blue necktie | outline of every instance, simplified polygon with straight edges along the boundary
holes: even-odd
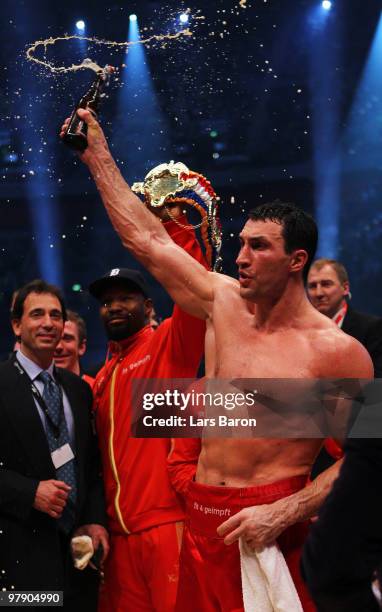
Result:
[[[61,447],[70,441],[66,420],[64,415],[62,397],[59,387],[50,374],[46,371],[42,371],[39,375],[44,384],[44,388],[42,397],[50,418],[59,433],[58,437],[55,437],[55,433],[48,419],[46,419],[47,426],[46,429],[49,448],[51,452]],[[71,486],[71,490],[68,497],[67,502],[62,515],[58,522],[60,526],[66,533],[70,532],[74,524],[75,510],[75,505],[77,494],[77,486],[75,468],[75,460],[73,459],[56,469],[56,478]]]

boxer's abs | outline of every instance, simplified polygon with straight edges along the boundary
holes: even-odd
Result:
[[[309,475],[311,466],[323,441],[315,439],[304,440],[268,439],[235,440],[229,439],[215,439],[204,441],[199,459],[196,477],[198,483],[216,486],[245,487],[266,484],[294,476]]]

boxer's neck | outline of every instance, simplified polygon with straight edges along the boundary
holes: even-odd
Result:
[[[295,327],[298,321],[299,327],[303,317],[312,308],[307,298],[303,285],[299,282],[297,283],[289,283],[286,289],[281,295],[264,298],[257,301],[255,305],[255,322],[256,328],[265,332],[273,332],[279,329]]]

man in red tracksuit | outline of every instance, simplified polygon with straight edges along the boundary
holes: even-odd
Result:
[[[175,305],[171,318],[166,319],[155,332],[149,324],[149,314],[152,307],[143,278],[136,270],[114,269],[109,274],[91,284],[89,290],[101,303],[101,315],[110,341],[109,350],[112,356],[97,376],[94,388],[96,421],[102,457],[109,526],[111,534],[111,549],[105,568],[105,581],[101,591],[99,611],[104,612],[151,611],[170,612],[174,610],[177,590],[179,553],[182,535],[184,514],[167,475],[166,462],[171,446],[171,439],[139,439],[130,437],[131,407],[129,403],[132,381],[136,378],[189,378],[195,376],[203,353],[205,323],[185,313]],[[188,229],[186,217],[179,217],[176,221],[168,221],[165,225],[173,240],[202,263],[204,259],[193,230]]]

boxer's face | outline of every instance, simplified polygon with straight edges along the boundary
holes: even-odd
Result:
[[[308,274],[307,291],[310,300],[314,307],[320,312],[331,318],[337,313],[340,308],[345,296],[349,294],[349,281],[342,282],[339,279],[336,271],[330,264],[326,264],[320,269],[312,267]]]
[[[140,330],[147,324],[149,311],[152,305],[151,300],[145,298],[143,294],[134,288],[122,283],[117,283],[104,291],[101,298],[101,304],[100,314],[109,339],[117,341],[127,338]]]
[[[240,251],[236,260],[239,270],[240,294],[242,298],[257,302],[259,299],[276,297],[282,293],[288,280],[290,272],[290,264],[292,255],[285,252],[285,245],[282,233],[282,225],[272,221],[255,221],[249,220],[245,225],[239,237],[240,241]]]

